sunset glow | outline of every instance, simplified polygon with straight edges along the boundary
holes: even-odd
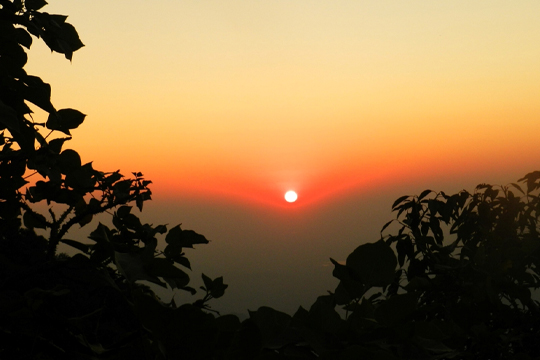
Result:
[[[85,46],[74,54],[72,64],[37,41],[33,42],[26,71],[52,84],[52,101],[59,108],[76,108],[89,116],[64,147],[78,150],[84,162],[93,161],[95,168],[127,174],[140,170],[152,183],[155,223],[182,223],[214,239],[208,258],[201,256],[219,276],[224,268],[248,288],[263,278],[270,282],[283,275],[283,270],[302,266],[302,274],[320,270],[330,256],[341,261],[363,237],[380,237],[379,228],[392,217],[390,204],[399,196],[429,189],[471,190],[479,181],[504,185],[540,167],[540,21],[540,1],[397,1],[240,0],[222,1],[126,1],[54,0],[47,7],[48,12],[69,15],[68,21],[75,25]],[[283,194],[291,188],[301,195],[299,202],[289,198]],[[45,122],[44,113],[35,108],[34,121]],[[248,264],[254,268],[249,281],[244,278]],[[308,245],[314,251],[307,256],[302,248]],[[286,292],[276,284],[275,293]]]
[[[232,197],[248,184],[247,197],[272,199],[283,185],[331,193],[345,187],[366,186],[366,178],[379,178],[383,174],[424,177],[437,172],[438,164],[444,164],[444,171],[464,175],[462,161],[474,163],[473,169],[486,172],[517,165],[515,158],[503,156],[485,163],[485,158],[502,152],[520,154],[520,162],[537,163],[540,153],[525,150],[536,147],[540,113],[539,31],[534,31],[539,5],[532,2],[513,4],[461,1],[438,5],[417,1],[405,4],[393,1],[367,5],[343,1],[328,6],[305,1],[260,3],[239,0],[222,4],[187,2],[165,4],[169,10],[164,15],[160,6],[147,7],[143,2],[130,2],[129,7],[114,3],[106,14],[90,1],[73,2],[58,0],[48,8],[69,14],[70,22],[75,23],[86,46],[77,53],[71,66],[37,42],[30,57],[30,72],[45,73],[44,79],[54,84],[53,97],[60,106],[75,107],[89,116],[72,143],[85,157],[110,168],[142,171],[157,184],[156,190],[177,193],[219,193]],[[405,169],[423,168],[422,173],[407,174]],[[122,22],[139,24],[135,27],[120,26]]]

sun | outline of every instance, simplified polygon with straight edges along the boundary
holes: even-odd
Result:
[[[294,191],[291,190],[286,192],[284,197],[287,202],[291,203],[296,201],[298,197],[297,193]]]

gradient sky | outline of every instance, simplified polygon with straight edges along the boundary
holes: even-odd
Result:
[[[73,107],[89,115],[85,123],[76,131],[70,145],[100,170],[142,171],[153,183],[154,200],[142,217],[147,222],[177,224],[199,231],[213,242],[188,254],[194,264],[193,279],[202,271],[213,277],[223,274],[230,287],[223,300],[214,304],[219,310],[240,312],[266,304],[291,313],[298,305],[309,306],[316,296],[334,288],[328,256],[342,261],[359,243],[376,240],[381,226],[392,217],[389,206],[396,197],[428,188],[450,192],[473,188],[480,182],[504,184],[540,168],[540,30],[538,1],[413,1],[231,0],[227,1],[135,0],[51,0],[45,11],[68,15],[86,46],[75,54],[72,64],[35,41],[27,71],[40,76],[53,87],[53,102],[58,108]],[[293,188],[300,195],[296,204],[284,203],[283,194]]]

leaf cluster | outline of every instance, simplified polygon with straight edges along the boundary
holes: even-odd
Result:
[[[174,352],[161,328],[154,327],[155,319],[181,320],[199,327],[199,319],[214,319],[207,301],[223,296],[226,286],[221,277],[214,280],[204,276],[206,295],[200,300],[177,307],[174,301],[167,304],[159,300],[151,289],[140,281],[146,281],[172,290],[177,289],[195,293],[186,270],[192,269],[183,249],[209,243],[203,235],[175,226],[144,224],[133,211],[135,207],[142,212],[145,201],[151,200],[150,182],[138,171],[128,178],[118,171],[108,172],[95,169],[92,162],[84,163],[77,151],[67,147],[74,130],[84,123],[86,115],[72,108],[56,109],[51,102],[51,87],[39,77],[26,73],[27,52],[35,38],[42,39],[51,50],[62,54],[69,60],[83,45],[74,27],[66,21],[68,16],[44,13],[45,0],[0,0],[0,288],[0,358],[164,359]],[[98,214],[111,214],[112,227],[99,223],[87,240],[69,238],[69,229],[90,225]],[[69,245],[78,253],[74,257],[58,252],[59,244]],[[48,115],[45,123],[34,121],[33,110],[38,108]],[[158,248],[158,239],[163,235],[166,245],[164,249]],[[170,327],[178,328],[177,323],[170,323]]]

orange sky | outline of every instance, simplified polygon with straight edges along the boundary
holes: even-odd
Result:
[[[532,0],[515,3],[486,1],[441,3],[385,1],[359,2],[293,1],[230,1],[221,3],[208,1],[157,2],[133,1],[54,1],[47,10],[68,14],[71,22],[75,24],[86,47],[76,53],[72,65],[35,44],[29,67],[53,84],[53,97],[58,107],[74,107],[88,114],[87,121],[77,133],[72,146],[104,168],[142,171],[156,183],[156,190],[169,194],[210,193],[276,203],[288,188],[295,188],[305,202],[347,187],[369,186],[370,179],[387,180],[384,176],[416,177],[444,171],[461,173],[464,177],[480,163],[483,168],[513,166],[519,160],[534,164],[540,159],[540,152],[525,151],[536,146],[540,111],[540,34],[536,17],[540,5]],[[500,159],[501,152],[519,156]]]
[[[425,185],[435,189],[450,185],[460,188],[474,186],[475,182],[510,182],[539,167],[540,159],[540,45],[539,1],[369,1],[277,0],[267,1],[233,0],[227,1],[51,0],[45,11],[69,15],[86,46],[75,54],[72,64],[35,41],[27,70],[53,85],[53,102],[58,108],[73,107],[89,115],[69,145],[100,170],[142,171],[152,181],[156,202],[188,200],[208,204],[217,199],[272,209],[325,209],[333,201],[362,194],[369,196],[382,189],[393,196],[397,189],[410,193]],[[300,194],[297,204],[285,204],[282,194],[293,188]],[[386,205],[388,217],[374,221],[380,227],[390,215]]]

